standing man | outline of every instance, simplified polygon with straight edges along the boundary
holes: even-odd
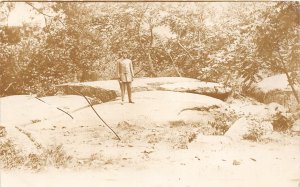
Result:
[[[122,103],[122,105],[124,101],[125,89],[126,91],[125,86],[127,89],[129,103],[134,103],[132,100],[131,84],[133,80],[134,76],[132,61],[128,58],[128,53],[125,51],[123,51],[122,54],[122,58],[119,62],[118,60],[117,69],[117,73],[120,85],[121,91]]]

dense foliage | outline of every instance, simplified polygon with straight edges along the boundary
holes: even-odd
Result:
[[[72,81],[89,81],[115,78],[115,65],[120,50],[126,50],[130,52],[137,76],[182,76],[196,78],[201,80],[221,82],[232,87],[248,88],[262,77],[276,73],[286,73],[291,86],[299,83],[298,75],[300,50],[299,37],[299,2],[268,2],[210,3],[206,2],[158,3],[81,3],[69,2],[37,3],[28,2],[23,5],[28,6],[39,16],[44,17],[45,26],[34,25],[26,22],[21,26],[15,27],[2,24],[0,28],[0,79],[1,83],[0,92],[1,96],[15,94],[21,94],[36,93],[42,95],[47,95],[55,93],[54,85]],[[9,15],[13,10],[17,2],[11,3],[0,3],[0,21],[5,24]]]

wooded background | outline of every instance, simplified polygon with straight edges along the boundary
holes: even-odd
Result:
[[[300,16],[299,2],[242,2],[220,3],[199,2],[165,3],[159,2],[113,3],[47,2],[49,3],[28,2],[23,5],[30,7],[35,14],[44,17],[44,25],[32,24],[25,22],[20,26],[9,26],[7,19],[18,2],[0,3],[0,71],[0,95],[27,94],[51,95],[57,93],[54,85],[67,82],[105,80],[114,78],[116,62],[120,50],[128,50],[133,61],[135,73],[138,77],[179,76],[195,78],[205,81],[219,82],[232,87],[238,92],[249,89],[251,85],[264,77],[280,73],[285,73],[291,86],[299,84],[300,30],[299,24]],[[218,5],[227,5],[220,9]]]

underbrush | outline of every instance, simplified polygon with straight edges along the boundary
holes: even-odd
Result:
[[[211,135],[224,135],[229,129],[232,124],[237,118],[236,114],[232,111],[216,111],[215,116],[215,120],[209,123],[214,129],[215,130],[213,134]]]
[[[13,168],[17,168],[23,165],[25,157],[24,159],[23,155],[22,157],[20,151],[16,149],[14,144],[9,140],[0,143],[0,162],[1,168],[11,169]]]
[[[280,112],[275,113],[277,114],[272,115],[272,117],[269,122],[272,126],[272,133],[276,133],[280,135],[289,135],[289,136],[293,135],[290,129],[291,129],[292,125],[292,119],[290,119],[285,116]],[[266,136],[268,134],[265,128],[263,128],[262,123],[262,122],[257,121],[248,131],[248,133],[243,136],[243,139],[253,141],[259,142],[263,142],[270,141],[270,137],[268,135],[266,139]]]
[[[245,140],[256,141],[254,142],[262,141],[262,138],[265,133],[263,128],[262,128],[258,126],[259,127],[251,127],[253,128],[249,129],[249,132],[243,136],[243,139]]]
[[[54,146],[44,149],[39,153],[33,153],[26,155],[24,155],[21,151],[17,149],[15,144],[10,140],[4,140],[6,141],[0,143],[0,168],[7,169],[29,169],[39,171],[44,169],[48,166],[52,166],[56,168],[63,168],[68,166],[72,161],[72,157],[67,155],[65,151],[63,149],[62,145]]]

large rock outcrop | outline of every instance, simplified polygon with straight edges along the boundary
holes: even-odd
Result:
[[[178,147],[186,147],[186,144],[193,139],[192,137],[199,133],[213,134],[215,131],[212,123],[217,123],[220,116],[227,115],[224,109],[229,108],[226,103],[218,99],[203,95],[188,93],[165,91],[144,91],[133,93],[135,104],[127,103],[122,104],[119,100],[102,103],[92,106],[102,118],[121,138],[122,142],[126,142],[139,141],[152,144],[163,141]],[[62,144],[71,152],[78,150],[92,149],[95,144],[114,138],[114,135],[97,116],[91,107],[86,107],[79,110],[71,112],[73,119],[66,115],[61,115],[28,125],[20,125],[19,127],[27,133],[34,142],[46,146],[46,147],[55,144]],[[185,142],[182,146],[180,142]],[[83,150],[81,154],[85,154]]]
[[[223,84],[207,82],[202,82],[196,79],[187,78],[181,77],[159,77],[157,78],[139,78],[135,79],[132,85],[133,92],[144,91],[153,91],[157,90],[181,92],[185,92],[206,95],[223,100],[227,98],[231,92],[231,88],[224,88]],[[78,94],[77,91],[78,91],[89,97],[96,98],[103,102],[106,102],[114,99],[118,96],[120,96],[120,89],[119,84],[117,80],[108,80],[106,81],[99,81],[79,83],[69,83],[58,85],[56,86],[62,93],[67,94]]]
[[[213,83],[205,83],[194,79],[175,77],[165,77],[161,78],[138,79],[134,81],[133,86],[134,91],[133,96],[135,103],[121,103],[118,97],[119,93],[119,87],[118,82],[113,80],[82,83],[71,83],[58,86],[67,93],[71,90],[78,95],[53,96],[38,98],[31,96],[13,96],[1,98],[1,114],[0,123],[8,133],[2,138],[9,138],[21,147],[30,147],[38,152],[39,148],[62,143],[67,151],[76,154],[79,149],[81,154],[92,152],[83,150],[93,150],[102,147],[95,145],[103,144],[116,137],[108,127],[100,120],[95,112],[118,134],[121,139],[120,143],[138,142],[145,145],[153,145],[163,142],[177,148],[184,148],[200,134],[211,135],[225,135],[233,139],[241,139],[257,127],[271,133],[273,116],[279,113],[286,115],[286,111],[281,105],[274,103],[267,105],[258,102],[254,103],[243,100],[221,101],[230,93],[230,89],[225,89],[221,84]],[[80,91],[86,96],[99,98],[103,102],[97,103],[93,102],[93,110],[85,99],[76,92]],[[215,98],[207,95],[214,94]]]

